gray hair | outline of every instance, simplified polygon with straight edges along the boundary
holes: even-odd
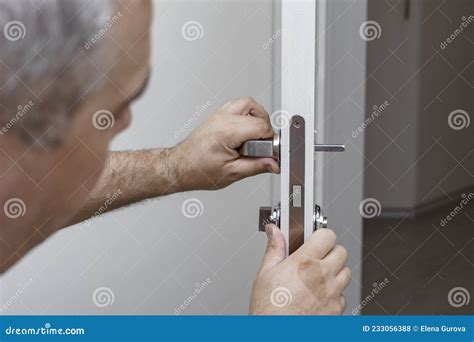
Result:
[[[32,141],[38,139],[43,143],[51,144],[58,143],[66,133],[72,115],[83,98],[100,85],[103,73],[96,71],[103,66],[97,64],[105,52],[110,53],[99,41],[113,15],[114,7],[114,0],[0,0],[0,135],[12,132],[19,133],[22,138]]]

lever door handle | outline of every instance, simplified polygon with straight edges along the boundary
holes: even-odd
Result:
[[[276,133],[273,138],[260,140],[251,140],[247,141],[240,147],[239,152],[242,156],[253,157],[267,157],[272,158],[279,162],[280,158],[280,134]]]
[[[314,147],[314,151],[317,152],[344,152],[345,150],[345,145],[341,144],[315,144]]]
[[[277,132],[272,139],[255,140],[251,140],[247,141],[240,147],[239,152],[242,156],[251,157],[269,157],[274,159],[279,162],[280,160],[280,132]],[[345,145],[341,144],[314,144],[314,152],[345,152]]]

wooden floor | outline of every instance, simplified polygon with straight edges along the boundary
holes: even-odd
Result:
[[[469,303],[455,308],[458,302],[474,296],[474,198],[442,228],[441,219],[450,213],[461,202],[456,202],[428,215],[415,220],[375,219],[368,219],[364,221],[363,255],[364,259],[363,264],[362,314],[367,315],[386,314],[397,315],[442,314],[451,315],[474,314],[474,298],[470,298]],[[448,295],[452,288],[461,287],[468,291],[454,296],[454,306],[450,305]],[[380,286],[386,277],[388,283],[384,286]]]

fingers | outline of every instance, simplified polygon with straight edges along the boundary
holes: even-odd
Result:
[[[327,267],[330,270],[331,274],[335,275],[339,273],[342,269],[346,263],[348,258],[348,254],[346,249],[340,245],[336,245],[328,254],[323,260]]]
[[[235,149],[241,146],[245,142],[249,140],[255,140],[271,138],[275,135],[272,128],[264,119],[248,116],[233,120],[235,126],[232,130],[233,139],[231,148]]]
[[[280,168],[275,160],[271,158],[252,158],[242,158],[235,161],[234,171],[235,175],[239,178],[238,180],[249,177],[268,172],[278,174],[280,173]]]
[[[297,251],[293,253],[295,255],[310,256],[317,259],[322,259],[335,247],[336,239],[336,235],[333,231],[329,229],[322,228],[317,230],[310,238],[310,239],[303,244]]]
[[[270,118],[269,113],[265,110],[263,106],[258,103],[255,102],[255,106],[250,110],[250,115],[261,118],[262,119],[266,121],[269,126],[271,126]]]
[[[346,266],[336,275],[335,280],[336,285],[338,289],[342,292],[349,284],[351,280],[351,272],[350,268]]]
[[[286,252],[285,244],[285,240],[283,234],[277,226],[273,224],[267,225],[265,230],[268,238],[268,242],[266,251],[262,261],[260,272],[264,272],[274,267],[284,260]]]
[[[268,112],[264,108],[264,107],[257,102],[251,97],[243,97],[238,99],[229,101],[223,106],[228,109],[231,114],[240,115],[251,115],[262,119],[270,125],[270,121]]]

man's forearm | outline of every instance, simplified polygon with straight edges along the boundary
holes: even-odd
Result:
[[[108,157],[105,167],[96,185],[91,191],[87,201],[74,218],[69,224],[74,224],[115,209],[147,199],[182,191],[177,179],[176,170],[176,164],[172,157],[173,149],[154,149],[149,150],[126,152],[111,152]]]
[[[116,152],[110,153],[103,173],[94,188],[90,192],[88,200],[69,224],[73,224],[121,207],[147,199],[182,191],[221,189],[241,179],[267,172],[280,173],[278,163],[271,158],[242,158],[238,150],[243,143],[248,140],[272,138],[274,135],[268,114],[263,107],[250,98],[242,98],[228,102],[213,114],[187,138],[173,148],[131,152]]]

